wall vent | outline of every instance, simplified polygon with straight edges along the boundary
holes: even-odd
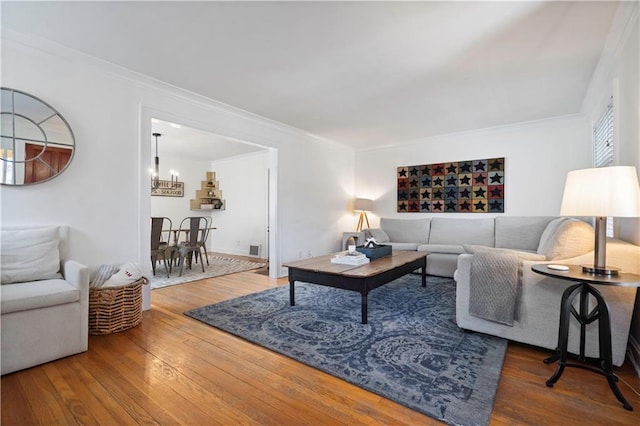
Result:
[[[249,248],[249,255],[251,256],[260,257],[260,245],[250,245]]]

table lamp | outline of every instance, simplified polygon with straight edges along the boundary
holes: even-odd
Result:
[[[635,167],[627,166],[610,167],[593,168],[570,171],[567,175],[560,215],[565,216],[595,216],[595,252],[593,265],[583,265],[583,272],[602,275],[618,275],[618,269],[606,266],[606,217],[640,217],[640,189]]]
[[[373,205],[373,201],[369,199],[360,198],[356,198],[354,202],[354,211],[360,211],[360,214],[356,230],[356,232],[361,232],[363,224],[363,220],[365,220],[369,229],[370,226],[367,215],[366,211],[372,211]]]

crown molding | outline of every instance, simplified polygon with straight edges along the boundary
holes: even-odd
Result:
[[[160,92],[165,96],[206,109],[232,115],[251,122],[255,125],[269,128],[277,132],[303,139],[307,142],[318,143],[324,146],[330,145],[335,149],[350,151],[355,151],[352,147],[341,143],[306,131],[284,123],[279,122],[196,93],[151,77],[68,47],[54,41],[31,34],[3,27],[0,37],[0,44],[3,48],[8,45],[21,50],[51,57],[72,63],[76,66],[84,66],[98,73],[141,89]]]
[[[384,151],[393,149],[414,147],[431,143],[437,143],[452,139],[457,139],[466,137],[472,135],[492,134],[511,131],[515,129],[521,129],[529,127],[536,127],[541,125],[571,121],[582,122],[586,122],[585,114],[579,113],[570,114],[533,120],[506,124],[497,126],[469,130],[457,132],[448,133],[410,140],[394,144],[388,144],[384,146],[358,150],[359,153],[366,152]]]
[[[265,149],[244,154],[240,154],[235,156],[227,157],[220,159],[211,161],[211,164],[221,164],[246,160],[263,157],[262,158],[268,159],[268,150],[271,148],[266,147]]]

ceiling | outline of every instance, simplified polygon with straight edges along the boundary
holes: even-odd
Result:
[[[34,34],[160,80],[253,113],[359,149],[391,145],[432,136],[578,113],[608,34],[618,2],[540,2],[207,2],[2,2],[1,27]]]
[[[160,157],[168,156],[193,161],[206,162],[241,156],[265,149],[266,148],[244,143],[239,143],[208,132],[178,124],[152,118],[152,133],[162,134],[158,138],[158,153]],[[151,136],[152,146],[151,156],[155,156],[155,137]]]

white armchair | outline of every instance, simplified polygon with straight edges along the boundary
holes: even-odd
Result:
[[[86,351],[88,347],[88,315],[89,271],[87,267],[75,261],[69,260],[60,262],[59,247],[64,241],[68,232],[66,227],[2,229],[2,284],[0,288],[1,330],[1,375],[6,374],[67,356]],[[52,270],[39,270],[34,265],[53,265],[57,263],[62,275],[57,272],[52,276]],[[44,247],[48,249],[38,251]]]

